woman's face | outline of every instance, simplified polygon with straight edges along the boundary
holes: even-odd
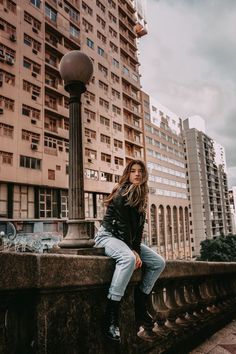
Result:
[[[139,185],[142,181],[142,169],[141,165],[137,164],[134,164],[131,168],[129,179],[130,183],[137,185]]]

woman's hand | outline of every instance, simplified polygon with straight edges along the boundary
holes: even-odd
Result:
[[[136,258],[136,262],[135,269],[141,268],[142,264],[142,261],[139,255],[136,251],[132,250]]]

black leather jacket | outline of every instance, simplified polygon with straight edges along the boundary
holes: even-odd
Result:
[[[126,205],[126,197],[122,196],[122,188],[115,196],[112,201],[108,206],[104,217],[102,223],[102,225],[105,229],[113,234],[113,236],[123,241],[133,250],[140,253],[140,245],[144,226],[145,220],[145,214],[138,212],[137,208]]]

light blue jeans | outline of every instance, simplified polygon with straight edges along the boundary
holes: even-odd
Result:
[[[115,237],[102,226],[101,226],[95,237],[95,247],[104,247],[106,255],[112,258],[116,261],[116,265],[109,290],[108,297],[110,300],[120,301],[123,295],[135,268],[136,258],[131,249],[121,240]],[[147,294],[151,292],[154,285],[159,276],[164,269],[165,265],[165,260],[161,256],[145,245],[141,243],[141,250],[140,257],[144,265],[144,273],[140,285],[140,290]]]

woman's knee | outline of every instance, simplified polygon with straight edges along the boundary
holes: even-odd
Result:
[[[155,261],[154,263],[153,261],[153,268],[158,269],[162,271],[163,271],[166,265],[166,262],[162,256],[158,255],[158,256]]]
[[[131,268],[134,268],[136,263],[136,258],[132,251],[128,253],[123,253],[122,256],[121,262],[127,266]]]

